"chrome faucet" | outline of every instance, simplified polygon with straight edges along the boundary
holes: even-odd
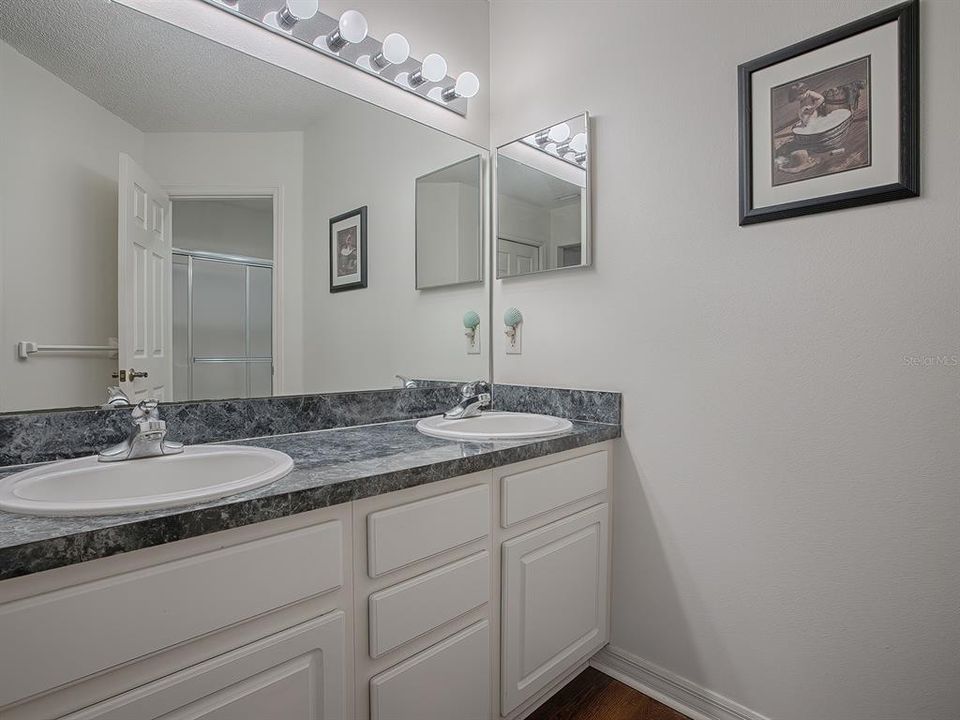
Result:
[[[131,405],[129,398],[119,386],[108,386],[107,391],[108,398],[106,402],[102,407],[106,408],[115,407],[126,407]]]
[[[182,443],[166,440],[166,422],[160,419],[156,398],[140,401],[133,409],[131,414],[135,426],[126,440],[99,452],[98,456],[99,462],[113,462],[183,453],[184,447]]]
[[[449,419],[464,419],[479,416],[482,410],[489,409],[491,402],[490,385],[485,381],[479,380],[461,385],[461,402],[457,405],[444,413],[443,417]]]

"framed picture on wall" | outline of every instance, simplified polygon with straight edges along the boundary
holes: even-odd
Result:
[[[917,196],[919,192],[919,0],[913,0],[887,9],[739,66],[740,225]]]
[[[330,264],[330,293],[367,287],[367,206],[331,218],[329,222]]]

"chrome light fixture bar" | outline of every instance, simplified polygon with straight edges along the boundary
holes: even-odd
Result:
[[[338,19],[319,12],[319,0],[204,0],[207,4],[282,36],[314,51],[335,59],[458,114],[466,117],[469,98],[479,93],[480,83],[476,75],[468,71],[460,73],[457,77],[448,77],[446,60],[438,53],[430,53],[422,61],[410,56],[409,42],[399,33],[390,33],[382,42],[368,35],[366,18],[357,10],[347,10]]]
[[[545,128],[533,134],[522,139],[524,143],[551,156],[581,168],[585,168],[587,163],[587,135],[585,131],[576,133],[571,138],[571,129],[567,123],[561,123],[551,127]]]

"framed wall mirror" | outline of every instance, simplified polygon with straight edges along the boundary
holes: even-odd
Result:
[[[482,281],[482,159],[478,154],[417,178],[416,183],[416,288],[424,289]]]
[[[119,385],[132,401],[152,395],[165,402],[400,388],[397,374],[427,384],[489,377],[489,356],[466,352],[462,320],[465,312],[477,311],[487,332],[488,291],[479,280],[482,234],[478,224],[487,154],[484,149],[118,3],[4,0],[0,21],[0,253],[0,413],[100,405],[107,400],[107,386]],[[474,282],[420,292],[414,286],[417,182],[441,168],[460,175],[472,220],[457,226],[478,256],[454,269]],[[330,221],[366,207],[354,238],[348,229],[338,235],[336,276],[362,275],[349,292],[331,292]]]
[[[585,113],[542,129],[496,148],[496,256],[497,278],[501,278],[591,265],[592,260],[589,114]]]

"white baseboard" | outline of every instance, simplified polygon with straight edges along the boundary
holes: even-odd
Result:
[[[590,659],[590,665],[694,720],[770,720],[765,717],[727,698],[700,686],[691,681],[622,649],[608,645]]]

